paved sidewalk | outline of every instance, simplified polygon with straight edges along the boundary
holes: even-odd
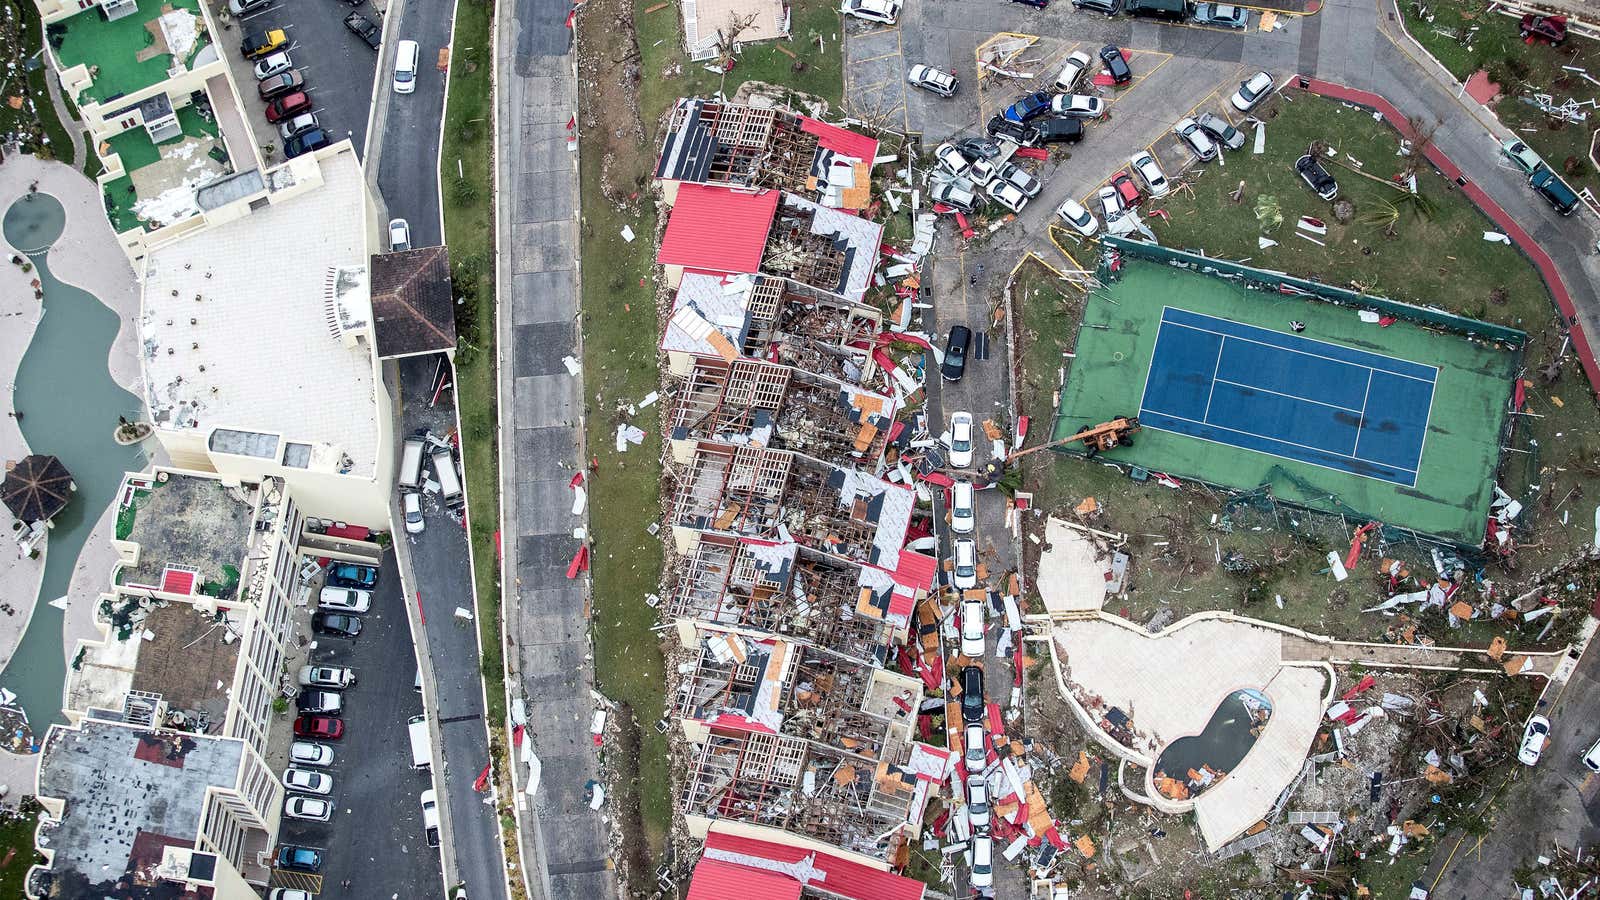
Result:
[[[572,531],[586,520],[572,515],[571,475],[581,467],[581,381],[567,373],[562,357],[582,357],[576,323],[579,310],[578,155],[568,147],[566,126],[578,106],[572,32],[563,24],[570,6],[560,0],[517,0],[498,6],[497,187],[499,341],[504,612],[508,645],[509,692],[526,698],[527,734],[543,770],[537,793],[519,808],[523,858],[531,897],[600,900],[618,895],[609,861],[609,812],[592,811],[582,796],[586,783],[601,776],[589,729],[593,674],[587,616],[587,581],[566,579],[566,567],[580,543]],[[524,790],[529,766],[515,763],[516,790]]]

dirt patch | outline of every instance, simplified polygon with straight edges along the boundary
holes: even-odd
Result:
[[[642,62],[636,34],[632,5],[624,0],[592,0],[582,5],[578,21],[579,120],[586,152],[601,153],[601,192],[616,205],[635,209],[640,193],[648,184],[654,159],[639,112],[639,90],[642,73]]]

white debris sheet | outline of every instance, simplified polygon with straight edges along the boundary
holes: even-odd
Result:
[[[616,436],[616,451],[625,452],[629,444],[638,445],[642,444],[646,433],[634,425],[623,424],[618,426]]]

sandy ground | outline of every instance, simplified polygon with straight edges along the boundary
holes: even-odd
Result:
[[[118,383],[142,398],[136,344],[140,296],[134,274],[104,215],[101,195],[96,185],[72,167],[15,154],[0,165],[0,213],[28,191],[29,185],[37,180],[40,190],[57,198],[66,210],[65,230],[48,255],[50,269],[59,279],[89,291],[122,317],[122,325],[109,353],[108,371]],[[115,513],[110,507],[101,514],[75,567],[69,588],[63,652],[69,656],[80,639],[99,639],[100,633],[93,623],[95,599],[108,581],[115,554],[109,542]],[[20,360],[34,332],[40,311],[30,283],[32,276],[8,264],[0,265],[0,370],[7,386],[4,403],[7,411],[13,409],[11,390]],[[27,626],[26,614],[37,594],[44,567],[43,553],[38,560],[17,560],[14,553],[0,552],[0,594],[20,611],[15,617],[0,616],[0,669],[8,663]],[[36,757],[15,755],[0,750],[0,783],[12,788],[4,803],[34,789]],[[0,418],[0,459],[19,459],[29,451],[14,419]],[[10,515],[0,507],[0,533],[9,533]],[[158,445],[152,443],[145,448],[161,461]],[[7,259],[16,250],[5,246]]]

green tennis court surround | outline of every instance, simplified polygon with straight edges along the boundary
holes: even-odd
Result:
[[[1230,266],[1230,277],[1199,271],[1213,262],[1162,249],[1167,264],[1136,258],[1138,248],[1125,248],[1118,273],[1101,272],[1105,285],[1090,295],[1051,437],[1061,438],[1117,415],[1139,415],[1144,426],[1132,445],[1110,451],[1107,458],[1243,491],[1269,485],[1275,498],[1314,509],[1374,519],[1466,545],[1482,541],[1521,351],[1519,341],[1494,342],[1398,319],[1387,326],[1361,320],[1358,307],[1268,288],[1282,276]],[[1461,320],[1467,329],[1483,334],[1472,320]]]

